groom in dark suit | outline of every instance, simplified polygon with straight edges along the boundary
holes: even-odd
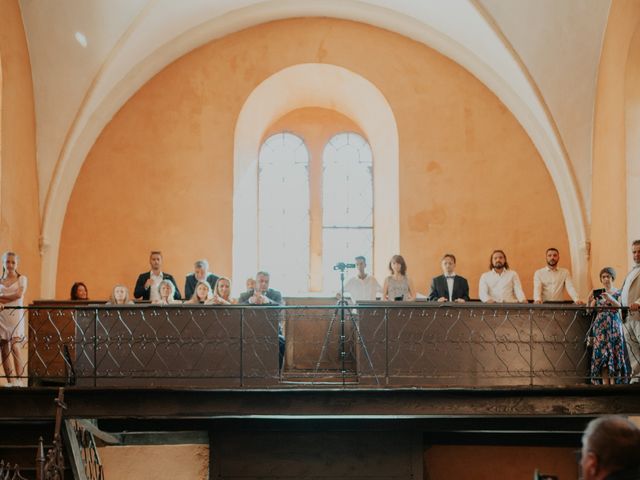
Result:
[[[469,288],[467,280],[455,273],[456,259],[453,254],[445,254],[442,259],[441,263],[444,274],[433,278],[429,298],[430,301],[446,302],[456,302],[461,303],[469,300]]]

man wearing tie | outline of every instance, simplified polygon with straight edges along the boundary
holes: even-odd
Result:
[[[443,274],[433,278],[430,291],[429,300],[441,302],[455,302],[462,303],[469,300],[469,289],[467,280],[455,273],[456,259],[453,254],[445,254],[442,259],[441,263]]]
[[[632,242],[632,251],[634,266],[627,275],[622,286],[621,299],[622,306],[630,308],[624,326],[624,331],[629,357],[633,377],[630,383],[636,383],[640,382],[640,283],[640,239]]]

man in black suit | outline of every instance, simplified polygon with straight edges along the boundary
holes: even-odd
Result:
[[[282,305],[283,303],[282,296],[280,292],[269,287],[270,276],[268,272],[261,271],[256,274],[256,288],[240,294],[238,301],[239,304],[264,305]]]
[[[195,262],[194,267],[194,272],[186,276],[185,285],[185,300],[190,300],[194,293],[196,285],[200,281],[206,281],[210,286],[213,292],[215,289],[215,285],[219,277],[208,271],[209,265],[207,260],[203,259]]]
[[[445,254],[442,259],[441,263],[444,274],[433,278],[431,286],[431,291],[428,300],[442,302],[455,302],[462,303],[469,300],[469,288],[467,280],[455,273],[456,259],[453,254]]]
[[[159,299],[159,295],[158,286],[162,280],[168,280],[172,282],[175,288],[174,299],[179,300],[181,296],[175,280],[172,275],[162,272],[162,263],[163,259],[161,251],[151,251],[149,261],[151,267],[151,271],[140,274],[136,282],[134,293],[134,297],[139,300],[149,300],[154,301]]]

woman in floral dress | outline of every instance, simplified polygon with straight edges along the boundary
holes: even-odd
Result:
[[[613,307],[598,309],[592,325],[590,334],[593,339],[593,351],[591,365],[591,383],[596,384],[613,384],[628,383],[629,374],[620,308],[620,298],[621,292],[613,286],[617,274],[612,267],[605,267],[600,272],[600,280],[604,288],[602,292],[594,298],[592,292],[589,303],[591,307]]]

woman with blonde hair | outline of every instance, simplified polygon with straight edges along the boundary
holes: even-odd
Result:
[[[193,296],[184,304],[206,304],[211,300],[212,294],[211,288],[208,282],[204,281],[198,281],[195,286]]]
[[[215,285],[213,296],[211,303],[221,305],[226,305],[237,304],[237,299],[231,298],[230,294],[231,290],[231,281],[226,277],[220,277]]]
[[[116,284],[113,289],[108,302],[106,303],[109,305],[121,305],[134,304],[130,297],[129,289],[124,285],[120,284]]]
[[[8,307],[22,307],[27,287],[27,277],[20,274],[17,270],[19,258],[15,252],[5,252],[2,256],[2,275],[0,279],[0,352],[2,359],[2,364],[7,381],[6,386],[26,386],[26,379],[21,378],[25,369],[25,365],[22,355],[22,345],[25,339],[25,311],[20,308],[4,308]]]

